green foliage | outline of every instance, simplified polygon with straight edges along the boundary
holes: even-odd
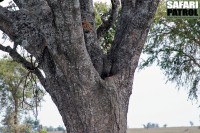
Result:
[[[110,6],[105,3],[99,2],[94,4],[95,6],[95,15],[96,25],[97,29],[102,23],[102,19],[101,19],[102,17],[105,21],[106,20],[109,18],[109,14],[110,12],[111,6]],[[111,27],[108,32],[107,31],[101,39],[100,37],[101,48],[103,49],[104,53],[107,53],[111,47],[111,45],[113,41],[115,33],[116,25],[116,21]]]
[[[43,129],[39,132],[42,133],[47,133],[47,130],[45,129]]]
[[[28,130],[25,132],[38,131],[40,127],[40,121],[39,120],[35,120],[30,117],[26,117],[23,123],[24,124],[28,126],[26,127],[30,127],[26,129]]]
[[[24,109],[31,110],[35,103],[36,102],[34,98],[36,95],[37,90],[38,92],[38,100],[41,100],[44,92],[40,89],[40,87],[37,82],[36,76],[34,75],[33,75],[24,68],[19,64],[15,62],[10,59],[1,59],[0,62],[0,92],[1,100],[0,105],[1,109],[8,106],[13,106],[14,100],[17,99],[18,99],[19,103],[22,103],[19,106]]]
[[[101,18],[103,15],[105,16],[103,17],[108,17],[108,15],[104,15],[104,14],[108,13],[106,14],[108,14],[110,7],[111,6],[109,6],[105,3],[101,2],[98,2],[94,3],[95,18],[97,28],[101,25],[102,21]]]
[[[41,133],[47,133],[46,129],[42,129]]]
[[[38,85],[36,76],[32,74],[25,69],[19,64],[10,59],[6,58],[0,60],[0,108],[1,116],[4,112],[3,120],[1,122],[4,127],[5,132],[13,132],[13,130],[25,131],[26,126],[22,124],[20,124],[20,119],[22,114],[26,113],[31,110],[34,110],[34,108],[39,106],[39,104],[42,99],[44,92],[41,90],[39,85]]]
[[[13,111],[11,110],[13,109],[7,108],[6,112],[4,113],[6,113],[3,120],[2,119],[1,123],[3,126],[4,127],[0,127],[0,133],[14,133],[16,129],[17,131],[18,129],[19,133],[37,133],[32,131],[34,130],[31,129],[31,125],[30,127],[27,123],[21,123],[16,125],[14,122],[14,117],[15,115]]]
[[[145,68],[143,67],[149,66],[153,63],[156,62],[159,67],[163,70],[169,81],[176,82],[178,87],[183,86],[188,88],[189,94],[189,98],[193,99],[198,97],[198,92],[200,76],[199,77],[200,69],[200,19],[170,19],[166,18],[166,11],[164,1],[162,1],[159,7],[150,30],[147,42],[143,50],[143,53],[147,54],[147,58],[140,64],[140,68]]]

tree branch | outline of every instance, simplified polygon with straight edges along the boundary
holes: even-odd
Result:
[[[20,8],[18,9],[24,8],[28,10],[32,9],[34,7],[40,6],[41,8],[41,5],[44,5],[42,4],[47,2],[44,0],[13,0],[15,4]]]
[[[199,65],[198,59],[197,59],[193,56],[192,55],[185,52],[184,51],[183,49],[181,52],[183,57],[184,56],[187,57],[189,60],[186,61],[192,61],[196,66],[200,68],[200,63]],[[178,49],[174,49],[176,48],[169,47],[170,51],[176,52],[180,52],[180,50]],[[159,52],[165,52],[165,50],[161,49],[160,48]]]
[[[33,66],[33,64],[29,62],[25,59],[18,53],[9,46],[6,47],[1,44],[0,45],[0,50],[4,51],[5,52],[9,53],[9,54],[13,59],[14,60],[17,62],[21,64],[27,69],[34,73],[38,78],[43,86],[45,87],[45,79],[41,72],[37,67]]]
[[[82,19],[82,23],[84,34],[84,38],[86,47],[91,59],[93,64],[95,68],[99,74],[100,76],[103,68],[103,52],[100,47],[99,42],[98,44],[97,39],[95,21],[94,10],[92,4],[93,6],[92,0],[82,0],[80,1],[81,15]],[[87,29],[85,29],[87,25],[86,24],[90,25],[91,27],[91,29],[88,33]]]
[[[42,11],[38,10],[34,12],[24,9],[17,10],[12,12],[8,11],[11,14],[8,14],[8,20],[6,19],[0,19],[0,29],[1,30],[9,36],[12,41],[14,41],[15,47],[16,49],[16,45],[20,45],[21,46],[25,49],[32,55],[36,58],[38,59],[46,46],[46,42],[50,40],[47,40],[52,37],[48,35],[54,34],[53,33],[50,29],[48,32],[44,31],[48,28],[46,27],[51,27],[51,24],[52,20],[48,13],[49,13],[48,10],[45,10],[47,5],[41,5],[39,6],[43,6]],[[42,25],[38,25],[39,22]]]
[[[92,4],[92,0],[85,0],[81,1],[77,0],[57,1],[53,0],[47,0],[48,4],[51,9],[53,19],[52,22],[53,24],[51,28],[55,28],[55,33],[53,38],[55,38],[55,42],[53,44],[49,44],[49,52],[56,65],[66,78],[70,77],[69,76],[69,71],[75,71],[72,69],[72,65],[77,66],[76,71],[80,71],[84,73],[81,74],[88,72],[89,71],[95,73],[94,75],[90,75],[91,77],[95,75],[99,78],[97,74],[99,74],[95,71],[94,67],[96,63],[91,64],[93,63],[92,62],[98,62],[99,60],[95,60],[99,55],[98,56],[99,52],[94,51],[93,57],[89,58],[89,54],[88,56],[89,51],[87,48],[87,44],[91,44],[92,48],[89,49],[91,49],[95,47],[96,43],[93,43],[93,41],[96,37],[95,36],[91,37],[89,32],[88,35],[90,39],[86,40],[87,37],[84,37],[83,29],[82,24],[82,19],[81,17],[85,16],[86,19],[90,18],[92,21],[92,17],[90,13],[93,11],[91,10]],[[89,5],[81,6],[83,5],[79,2],[85,2],[89,4],[91,5]],[[91,7],[88,9],[82,8],[84,7],[89,7],[87,6]],[[84,13],[88,11],[88,15]],[[90,60],[94,59],[93,61]]]
[[[16,42],[25,49],[38,60],[40,60],[42,56],[42,61],[45,62],[44,60],[50,60],[48,66],[48,70],[44,70],[47,78],[51,78],[52,75],[58,75],[67,78],[71,72],[70,78],[75,75],[71,71],[81,72],[84,78],[86,74],[88,78],[93,79],[99,79],[98,73],[95,71],[94,66],[91,61],[88,54],[85,43],[82,25],[80,6],[79,0],[71,0],[63,1],[47,0],[48,3],[44,4],[40,6],[41,8],[36,9],[37,6],[33,5],[30,9],[25,9],[23,8],[17,11],[15,15],[11,18],[13,21],[12,25],[14,25],[15,39],[12,41]],[[27,67],[32,67],[21,60],[24,58],[18,58],[16,51],[9,47],[5,47],[1,46],[1,49],[8,52],[13,58]],[[85,84],[94,83],[94,81],[85,79],[82,81]],[[94,58],[100,53],[94,50]],[[48,71],[52,71],[49,75]],[[90,43],[93,44],[98,44],[96,43]],[[34,72],[36,73],[37,68]],[[98,60],[93,60],[96,61],[98,62]]]
[[[148,0],[144,1],[140,0],[132,1],[134,0],[124,0],[122,3],[122,12],[120,16],[120,19],[118,24],[114,41],[112,46],[111,51],[110,57],[112,61],[112,66],[111,70],[110,75],[114,75],[121,72],[125,71],[129,71],[129,75],[130,74],[133,76],[134,71],[137,66],[138,62],[144,43],[145,43],[148,31],[158,5],[159,1],[160,0]]]
[[[108,20],[102,20],[102,23],[97,30],[97,35],[98,39],[104,35],[111,27],[113,23],[117,20],[119,10],[120,2],[119,0],[111,0],[112,6],[111,11],[108,12],[111,12],[110,17],[109,16]]]
[[[121,3],[122,3],[122,7],[126,7],[131,8],[135,7],[135,5],[136,1],[140,1],[138,0],[122,0]]]
[[[12,18],[13,13],[5,8],[1,6],[0,7],[0,30],[1,30],[5,33],[12,39],[14,34],[13,32],[14,32],[12,28],[12,22],[13,22],[11,18]]]
[[[13,0],[16,5],[20,8],[22,8],[24,4],[24,2],[25,2],[27,1],[17,0]]]

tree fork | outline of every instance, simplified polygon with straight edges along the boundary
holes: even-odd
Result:
[[[116,34],[111,49],[109,56],[111,69],[110,73],[102,78],[102,70],[107,67],[103,61],[104,56],[99,44],[94,19],[94,14],[92,0],[31,0],[27,1],[15,0],[14,1],[20,9],[16,11],[9,11],[5,8],[0,6],[0,29],[4,32],[17,44],[26,50],[39,61],[43,59],[38,68],[34,69],[33,73],[37,75],[45,89],[50,94],[62,117],[68,133],[126,133],[127,123],[127,117],[129,98],[131,94],[133,79],[135,70],[138,64],[139,57],[146,39],[149,27],[158,5],[159,0],[123,0],[121,4],[122,6],[120,17],[117,26]],[[4,51],[10,54],[12,58],[27,68],[33,65],[21,56],[15,49],[8,46],[6,47],[0,44],[0,50]],[[100,31],[107,31],[111,24],[116,18],[118,7],[118,0],[112,0],[112,6],[111,17],[108,24],[102,26]],[[85,19],[93,26],[93,32],[84,32],[82,23]],[[105,32],[97,32],[101,36]],[[39,70],[43,70],[44,74]]]

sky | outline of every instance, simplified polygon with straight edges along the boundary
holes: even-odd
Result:
[[[128,127],[133,128],[139,128],[143,127],[143,124],[147,124],[148,122],[157,123],[162,127],[166,123],[169,127],[186,126],[190,126],[189,122],[192,121],[196,126],[200,126],[200,108],[198,108],[198,104],[194,101],[187,100],[187,92],[183,87],[179,91],[175,88],[175,84],[168,82],[166,85],[166,79],[162,71],[158,67],[154,65],[145,69],[146,70],[136,71],[135,75],[132,94],[130,100],[128,115]],[[43,105],[39,114],[39,118],[41,122],[45,125],[63,125],[61,118],[55,106],[52,102],[49,96],[45,96],[46,101]]]
[[[131,95],[130,99],[128,115],[128,127],[133,128],[139,128],[143,127],[143,124],[147,124],[148,122],[157,123],[162,127],[165,123],[169,127],[186,126],[190,126],[189,122],[192,121],[196,126],[200,126],[200,108],[198,108],[199,104],[195,101],[188,100],[188,95],[186,89],[188,88],[182,88],[178,91],[175,84],[170,82],[166,83],[166,78],[162,71],[156,66],[154,65],[152,66],[140,71],[136,71],[134,79],[132,95]],[[39,110],[39,114],[38,118],[43,126],[51,126],[56,127],[60,125],[64,126],[62,119],[55,105],[52,101],[49,95],[45,95],[45,102],[42,103],[42,107]],[[0,44],[4,41],[0,39]],[[7,42],[3,44],[11,44]],[[2,55],[2,52],[0,52],[0,55]]]

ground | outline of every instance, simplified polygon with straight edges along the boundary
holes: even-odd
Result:
[[[149,129],[139,128],[134,128],[128,129],[127,133],[200,133],[200,127],[169,127],[167,128],[153,128]],[[47,132],[50,133],[66,133],[62,131],[56,131],[54,132]]]

